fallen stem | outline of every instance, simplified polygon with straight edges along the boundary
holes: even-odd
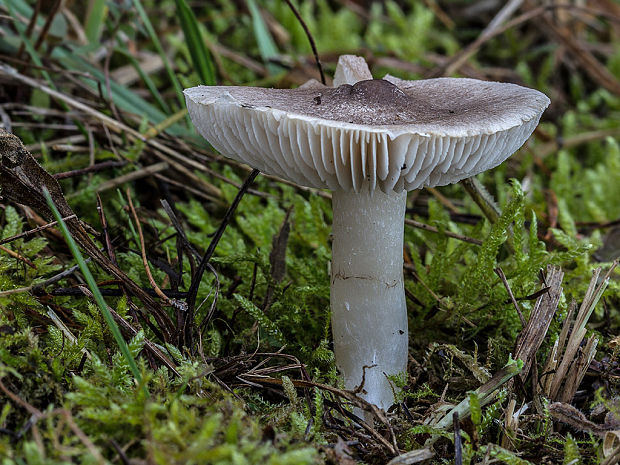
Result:
[[[511,360],[487,382],[474,391],[479,398],[481,407],[486,405],[494,399],[496,390],[522,371],[523,364],[522,360]],[[431,426],[437,429],[446,429],[452,425],[453,419],[453,414],[458,413],[460,419],[468,417],[471,413],[469,395],[455,407],[454,407],[439,420]],[[426,446],[428,446],[436,441],[440,437],[434,436],[427,442]]]
[[[482,245],[483,241],[478,239],[473,238],[446,230],[442,231],[435,227],[415,220],[405,218],[405,224],[420,229],[430,232],[443,234],[448,237],[456,239],[465,242],[477,245]]]
[[[320,74],[322,84],[326,86],[326,81],[323,69],[319,57],[316,45],[314,39],[300,13],[290,0],[285,0],[285,1],[294,14],[301,25],[310,43],[311,48],[314,55],[315,61]]]
[[[0,240],[0,245],[11,242],[18,239],[29,236],[46,229],[56,226],[58,224],[57,220],[49,223],[21,233],[4,239]],[[75,214],[67,216],[63,218],[63,222],[70,219],[76,218]]]
[[[194,312],[197,293],[199,285],[207,265],[213,254],[222,236],[242,198],[254,180],[261,171],[254,169],[245,180],[227,211],[220,225],[214,235],[193,277],[188,293],[187,301],[188,309],[188,316],[192,316]]]

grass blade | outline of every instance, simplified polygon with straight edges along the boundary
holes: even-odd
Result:
[[[126,58],[127,58],[136,71],[158,105],[162,111],[163,111],[167,114],[171,113],[171,110],[161,95],[155,84],[148,74],[144,72],[140,64],[129,51],[125,49],[123,44],[119,41],[119,45],[115,48],[115,52],[122,54]]]
[[[136,93],[112,80],[110,81],[111,93],[113,95],[108,95],[105,85],[105,76],[101,71],[86,61],[63,50],[56,48],[60,51],[54,55],[63,65],[67,69],[80,70],[89,73],[92,77],[92,79],[84,77],[80,79],[92,88],[101,92],[107,98],[112,98],[117,106],[125,111],[145,117],[153,124],[158,124],[166,120],[168,116]],[[194,134],[192,130],[180,124],[176,124],[167,129],[168,133],[175,136],[190,137]]]
[[[87,61],[74,50],[55,46],[51,53],[51,57],[58,60],[65,69],[74,71],[78,70],[90,74],[91,78],[83,77],[79,78],[94,90],[102,93],[104,97],[112,99],[118,108],[145,117],[154,125],[161,123],[167,119],[170,112],[168,106],[161,97],[155,99],[162,108],[163,112],[155,106],[130,89],[110,80],[111,95],[108,95],[105,83],[105,76],[103,72]],[[3,38],[0,34],[0,40],[15,53],[23,41],[26,50],[35,65],[42,66],[42,62],[39,55],[34,48],[31,41],[24,34],[24,26],[17,18],[14,22],[18,35],[7,33]],[[192,127],[178,123],[166,129],[169,134],[199,141]],[[21,0],[5,0],[9,15],[16,18],[15,13],[21,14],[19,7],[23,7]],[[51,89],[56,89],[55,83],[44,69],[40,71]],[[157,92],[155,86],[147,77],[145,83],[151,92]],[[75,120],[76,125],[86,134],[81,121]],[[185,108],[184,100],[181,108]]]
[[[104,21],[107,14],[106,0],[90,0],[88,7],[88,12],[85,27],[85,33],[89,44],[99,44]]]
[[[185,102],[182,92],[182,88],[163,49],[158,37],[142,5],[140,0],[133,0],[133,3],[140,17],[157,52],[160,56],[163,62],[165,68],[179,100],[180,108],[184,108]]]
[[[175,0],[177,11],[183,31],[195,70],[198,74],[203,84],[208,85],[216,85],[215,71],[209,50],[205,45],[200,29],[195,16],[193,12],[185,0]]]
[[[103,315],[105,320],[117,343],[123,356],[128,364],[132,373],[138,382],[142,383],[142,376],[125,340],[122,336],[120,331],[97,285],[95,280],[88,267],[75,241],[63,220],[61,215],[54,203],[48,190],[44,187],[43,192],[49,206],[68,245],[70,250],[76,261]],[[147,395],[149,394],[144,385],[143,389]]]
[[[26,27],[22,22],[18,20],[14,12],[14,5],[12,0],[9,0],[6,4],[7,9],[10,16],[15,19],[14,24],[20,38],[27,52],[30,56],[34,64],[40,68],[41,68],[41,74],[45,79],[50,87],[55,90],[57,89],[54,82],[44,67],[38,52],[36,51],[30,38],[26,36]]]
[[[28,19],[31,18],[34,12],[33,8],[29,5],[27,1],[21,0],[1,0],[0,4],[4,4],[8,7],[13,7],[18,15]],[[64,37],[67,33],[67,26],[66,21],[63,15],[57,13],[52,22],[49,34],[55,37]],[[39,15],[36,22],[38,27],[42,27],[45,21],[45,17],[43,15]],[[11,12],[11,17],[16,17],[12,14]]]
[[[281,71],[281,67],[271,62],[272,59],[279,57],[279,52],[256,4],[254,0],[246,0],[252,17],[254,32],[261,56],[271,74],[275,74]]]
[[[30,39],[26,34],[25,27],[19,20],[15,20],[15,27],[22,42],[27,52],[35,65],[41,68],[41,74],[47,82],[50,88],[57,91],[57,87],[47,71],[44,69],[42,61],[39,54],[32,43]],[[88,134],[83,124],[79,119],[72,119],[83,134]],[[11,17],[15,17],[10,0],[6,5],[6,6]],[[69,108],[64,102],[60,102],[61,107],[68,112]]]

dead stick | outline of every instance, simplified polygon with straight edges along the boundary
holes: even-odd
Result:
[[[226,213],[199,265],[195,275],[192,280],[188,294],[187,302],[188,306],[188,315],[193,315],[198,288],[204,271],[220,240],[224,232],[243,196],[260,172],[259,170],[254,169],[246,179],[241,187],[232,203]]]
[[[52,227],[57,225],[58,223],[56,220],[47,224],[38,227],[4,239],[0,240],[0,245],[11,242],[18,239],[29,236],[41,231]],[[63,222],[70,219],[76,218],[75,214],[67,216],[63,218]]]
[[[448,237],[456,239],[464,242],[471,243],[477,245],[482,245],[483,241],[473,238],[449,231],[445,230],[441,231],[437,228],[427,224],[411,219],[405,219],[405,224],[420,229],[435,233],[443,233]]]
[[[125,161],[117,161],[111,160],[108,161],[92,165],[85,168],[78,169],[70,171],[53,174],[53,177],[57,179],[63,179],[67,178],[80,176],[84,174],[100,171],[109,168],[118,167],[122,167],[128,163]]]
[[[162,291],[157,284],[152,276],[146,253],[144,238],[140,222],[133,204],[129,188],[128,188],[126,193],[130,210],[135,222],[139,237],[141,254],[144,267],[149,281],[155,292],[167,305],[171,305],[172,303],[168,297]]]
[[[0,251],[2,251],[6,253],[14,258],[23,262],[30,267],[36,269],[36,267],[32,261],[16,252],[2,245],[0,245]]]
[[[285,0],[287,4],[294,14],[301,25],[310,43],[310,45],[314,55],[316,64],[318,68],[320,75],[322,84],[326,86],[326,81],[322,66],[319,57],[316,45],[314,39],[300,13],[290,0]]]
[[[521,322],[523,328],[526,326],[526,321],[523,315],[516,299],[510,287],[506,277],[503,271],[500,267],[496,267],[494,271],[495,271],[502,281],[517,312]]]

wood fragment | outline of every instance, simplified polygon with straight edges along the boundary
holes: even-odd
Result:
[[[405,224],[413,227],[435,233],[441,233],[448,237],[453,238],[465,242],[477,245],[482,245],[482,240],[477,239],[473,238],[446,230],[441,231],[437,228],[433,226],[408,218],[405,219]]]
[[[508,450],[512,450],[514,446],[514,438],[515,438],[519,422],[518,420],[518,416],[515,416],[516,399],[511,398],[508,403],[504,411],[504,428],[502,434],[501,447],[502,447]]]
[[[541,345],[546,335],[551,322],[557,310],[557,308],[562,292],[562,281],[565,273],[558,267],[548,265],[545,279],[546,285],[550,290],[537,299],[527,324],[519,335],[515,344],[514,358],[523,360],[524,366],[521,374],[521,378],[524,382],[534,361],[534,357]]]
[[[411,465],[426,461],[430,459],[435,455],[434,452],[427,448],[418,449],[406,452],[394,458],[387,463],[387,465]]]
[[[617,260],[612,265],[602,279],[600,279],[601,269],[599,268],[594,271],[590,284],[579,309],[574,319],[572,318],[576,304],[571,304],[568,315],[563,325],[560,335],[553,348],[545,364],[542,382],[544,394],[553,401],[571,402],[596,352],[597,338],[592,336],[587,342],[583,349],[582,344],[587,333],[586,324],[609,282],[611,274],[617,265]]]
[[[556,420],[569,425],[570,426],[579,431],[590,432],[599,436],[603,436],[607,430],[604,426],[599,425],[588,420],[582,412],[570,404],[559,402],[549,404],[548,409],[552,417]]]
[[[570,375],[565,378],[564,387],[559,393],[558,401],[563,402],[570,402],[573,398],[579,387],[591,363],[594,359],[599,339],[594,336],[586,340],[586,344],[584,348],[579,348],[578,354],[572,365],[573,365]]]
[[[24,263],[28,266],[32,268],[36,269],[36,267],[34,263],[26,257],[23,256],[17,252],[14,251],[10,249],[3,245],[0,245],[0,251],[1,251],[20,261]]]
[[[96,192],[101,193],[107,190],[116,188],[126,183],[131,182],[146,177],[151,176],[156,173],[166,170],[169,166],[167,162],[163,161],[131,172],[126,174],[106,181],[97,186]]]

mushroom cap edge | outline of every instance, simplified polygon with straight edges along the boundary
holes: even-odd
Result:
[[[432,88],[454,84],[499,89],[509,94],[521,96],[522,112],[509,102],[508,116],[492,119],[486,127],[468,127],[462,124],[439,126],[435,123],[378,125],[358,124],[328,119],[241,100],[237,94],[260,89],[261,94],[269,93],[270,89],[217,86],[198,86],[184,91],[191,118],[201,134],[218,150],[225,155],[264,171],[308,187],[362,191],[379,188],[385,192],[406,190],[453,183],[496,166],[517,150],[529,138],[550,100],[538,91],[511,84],[495,83],[459,78],[441,78],[430,80],[406,81],[387,75],[385,79],[403,89],[423,85]],[[475,99],[476,95],[469,94],[466,98]],[[501,114],[503,110],[491,109]]]

